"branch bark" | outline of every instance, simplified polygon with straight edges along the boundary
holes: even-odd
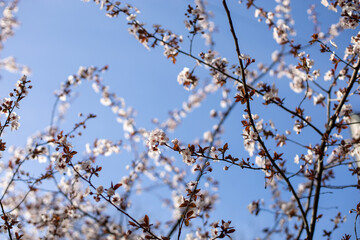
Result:
[[[324,169],[324,165],[323,162],[325,154],[325,150],[328,138],[335,125],[336,120],[351,91],[353,86],[357,79],[358,72],[360,67],[360,61],[359,58],[355,65],[354,70],[350,79],[348,86],[344,95],[331,118],[329,119],[325,133],[323,135],[321,144],[320,149],[320,155],[317,161],[317,171],[316,184],[314,201],[312,214],[310,226],[310,233],[309,240],[313,239],[316,224],[318,207],[320,198],[321,185],[322,177]]]
[[[306,231],[309,236],[309,225],[307,220],[306,215],[300,200],[296,192],[289,179],[276,163],[273,158],[272,158],[260,136],[257,129],[253,118],[252,118],[250,102],[248,91],[248,87],[246,81],[245,71],[241,57],[241,55],[237,37],[234,29],[232,19],[227,5],[226,0],[223,0],[223,5],[227,15],[230,28],[234,41],[240,67],[242,80],[244,86],[245,92],[246,103],[247,113],[249,117],[253,130],[257,133],[258,139],[257,139],[261,146],[265,152],[266,156],[268,157],[272,164],[279,173],[284,180],[288,186],[291,192],[297,203],[299,209],[301,213],[302,219],[305,226]]]

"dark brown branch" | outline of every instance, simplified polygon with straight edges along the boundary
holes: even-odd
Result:
[[[1,210],[3,214],[3,220],[4,218],[5,225],[7,228],[8,233],[9,237],[10,240],[12,240],[11,230],[10,229],[10,225],[8,221],[8,216],[6,215],[1,199],[0,202]]]
[[[357,235],[357,231],[356,222],[359,215],[358,213],[355,218],[354,225],[354,231],[356,240],[360,240],[359,239]]]
[[[317,213],[320,195],[322,177],[324,168],[323,160],[325,155],[325,151],[327,140],[332,130],[335,126],[335,122],[338,117],[343,106],[346,101],[348,96],[350,93],[355,82],[356,82],[358,71],[360,67],[360,60],[358,60],[354,68],[354,70],[349,82],[349,84],[344,95],[336,109],[334,113],[329,120],[327,124],[327,129],[323,135],[321,144],[320,149],[320,155],[317,162],[317,171],[316,184],[314,202],[312,216],[310,226],[310,232],[311,234],[309,240],[313,239],[317,217]]]
[[[324,185],[320,186],[323,188],[336,189],[354,188],[358,188],[360,186],[355,184],[353,185],[348,185],[338,186],[328,185]]]
[[[230,30],[232,34],[234,41],[240,67],[242,80],[244,86],[246,102],[247,111],[253,130],[257,133],[258,139],[257,139],[260,144],[265,152],[266,155],[272,164],[275,168],[280,174],[287,184],[295,199],[301,213],[302,219],[305,225],[305,228],[309,236],[309,227],[305,213],[299,198],[289,179],[288,179],[284,173],[272,158],[260,136],[257,129],[253,118],[251,112],[250,100],[247,87],[245,75],[245,71],[241,57],[240,49],[238,44],[238,40],[234,29],[231,17],[230,12],[226,3],[226,0],[222,0],[223,4],[225,10],[227,14],[228,20],[230,26]]]

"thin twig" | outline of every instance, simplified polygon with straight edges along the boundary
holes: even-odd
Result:
[[[9,237],[10,240],[12,240],[12,237],[10,228],[10,224],[8,222],[8,216],[6,215],[1,199],[0,202],[1,210],[3,214],[3,219],[5,222],[5,226],[6,226]]]
[[[356,240],[360,240],[359,239],[357,235],[357,231],[356,222],[359,215],[358,213],[355,218],[354,224],[354,228],[355,236]]]
[[[162,239],[158,237],[148,229],[141,224],[134,218],[126,212],[114,204],[106,197],[102,194],[97,195],[99,196],[113,206],[120,212],[124,215],[128,217],[132,221],[136,224],[136,226],[149,234],[155,239],[161,240]],[[79,177],[86,182],[87,182],[92,189],[96,190],[96,187],[86,178],[79,173],[74,166],[70,160],[69,164],[73,170],[77,175]]]
[[[212,143],[211,141],[210,146],[209,150],[213,145],[215,140],[216,135],[219,133],[221,127],[231,112],[234,108],[236,105],[238,103],[234,101],[229,107],[225,113],[217,126],[217,127],[212,134],[213,138],[212,139]],[[195,184],[193,193],[190,195],[189,202],[191,202],[192,199],[194,195],[194,193],[198,186],[200,180],[204,173],[206,166],[206,162],[210,161],[208,160],[210,159],[206,159],[204,164],[199,173],[196,179],[196,184]],[[171,229],[167,235],[167,236],[169,239],[180,224],[180,227],[183,219],[183,217],[181,217]],[[189,207],[190,204],[188,204],[188,205],[183,212],[181,216],[184,216],[187,211],[188,211]]]

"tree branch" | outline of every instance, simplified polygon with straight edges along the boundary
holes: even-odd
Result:
[[[310,236],[309,240],[313,239],[315,228],[317,217],[317,213],[320,196],[321,184],[324,167],[323,161],[325,154],[325,149],[328,138],[332,130],[335,126],[335,122],[340,113],[341,110],[353,86],[357,79],[358,71],[360,67],[360,60],[358,59],[351,77],[347,88],[345,93],[334,113],[329,120],[327,124],[327,129],[323,135],[321,144],[320,149],[320,155],[317,162],[317,171],[316,184],[314,201],[311,221],[310,226]]]
[[[241,75],[245,91],[246,105],[247,109],[247,113],[249,117],[253,130],[257,133],[258,139],[257,139],[264,150],[267,156],[275,168],[280,174],[287,184],[295,199],[300,210],[302,217],[302,219],[305,225],[305,229],[309,235],[309,227],[305,213],[299,198],[289,179],[288,179],[284,173],[272,158],[267,149],[259,134],[257,129],[253,118],[252,117],[250,103],[249,95],[248,93],[246,81],[245,72],[242,60],[241,59],[241,55],[236,34],[233,25],[231,17],[230,12],[226,3],[226,0],[223,0],[223,5],[227,15],[230,27],[230,30],[232,34],[234,41],[237,55],[240,66],[241,71]]]

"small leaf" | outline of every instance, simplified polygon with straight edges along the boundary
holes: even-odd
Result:
[[[183,203],[178,207],[182,208],[180,207],[186,207],[187,205],[187,203],[183,202],[185,203]]]
[[[185,219],[185,221],[184,221],[186,226],[189,226],[189,220]]]
[[[193,202],[189,204],[189,208],[195,208],[196,206],[197,205]]]
[[[144,219],[143,219],[146,225],[148,226],[149,224],[149,219],[148,215],[145,215]]]
[[[189,218],[193,215],[194,211],[190,210],[192,211],[187,212],[186,217],[187,218]]]
[[[134,222],[130,221],[129,220],[129,224],[132,226],[138,227],[137,226]]]

